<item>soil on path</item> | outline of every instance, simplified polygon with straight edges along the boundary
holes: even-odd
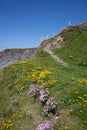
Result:
[[[50,50],[49,51],[49,47],[47,45],[45,48],[44,46],[44,51],[48,53],[48,55],[49,53],[51,57],[56,61],[62,65],[68,67],[68,63],[67,63],[63,61]]]

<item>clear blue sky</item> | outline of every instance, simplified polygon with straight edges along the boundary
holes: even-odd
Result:
[[[0,50],[2,50],[8,48],[29,48],[39,46],[40,42],[40,37],[46,37],[46,35],[49,35],[49,37],[52,37],[53,33],[57,34],[63,28],[68,26],[69,20],[71,23],[72,24],[77,24],[83,22],[87,20],[87,0],[0,0]]]

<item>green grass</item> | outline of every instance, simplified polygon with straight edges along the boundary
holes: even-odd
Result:
[[[7,130],[5,126],[4,125],[5,125],[9,126],[9,130],[35,130],[38,124],[45,120],[50,120],[52,119],[54,115],[50,115],[50,117],[48,117],[42,116],[42,105],[39,100],[39,98],[36,98],[36,100],[32,100],[29,96],[29,88],[31,83],[29,75],[30,77],[34,71],[39,73],[45,70],[50,71],[52,74],[53,78],[57,80],[57,84],[46,86],[49,87],[50,95],[54,97],[58,104],[57,114],[58,112],[59,114],[59,118],[55,125],[54,126],[54,130],[86,130],[87,128],[87,67],[85,66],[79,66],[77,60],[79,58],[84,59],[85,63],[86,61],[86,54],[87,46],[86,42],[87,38],[86,37],[87,33],[85,32],[81,34],[80,35],[78,39],[77,37],[77,33],[73,32],[69,32],[69,34],[67,34],[66,39],[68,39],[66,44],[63,48],[56,50],[55,51],[56,54],[60,55],[64,60],[70,64],[69,67],[66,67],[62,66],[55,61],[46,53],[41,49],[36,56],[36,57],[11,65],[7,67],[2,71],[0,73],[0,119],[4,120],[3,130]],[[12,126],[9,125],[9,123],[5,124],[8,119],[12,121],[11,122]],[[76,42],[70,38],[71,36],[77,38]],[[69,59],[69,55],[73,55],[73,59]],[[44,82],[47,82],[46,79],[44,79]],[[73,43],[73,50],[71,47]],[[83,51],[80,53],[81,49]]]
[[[56,49],[54,50],[55,54],[59,55],[59,56],[65,60],[67,62],[71,64],[86,66],[87,66],[87,50],[86,52],[87,48],[87,31],[83,30],[79,33],[80,32],[75,30],[73,31],[67,32],[64,37],[65,37],[65,42],[63,43],[65,43],[64,47],[60,49]]]

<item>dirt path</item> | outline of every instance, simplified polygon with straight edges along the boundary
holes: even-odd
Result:
[[[50,50],[49,49],[47,45],[45,48],[44,46],[44,51],[48,53],[48,55],[49,53],[51,57],[56,61],[62,65],[68,67],[68,63],[67,63],[63,61]]]

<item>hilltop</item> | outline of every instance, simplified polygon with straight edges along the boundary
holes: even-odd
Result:
[[[43,41],[39,47],[34,50],[33,58],[28,58],[18,61],[13,64],[3,68],[0,72],[0,102],[1,106],[0,111],[0,129],[3,130],[41,130],[45,129],[38,129],[45,126],[46,130],[87,130],[87,21],[78,25],[70,26],[63,30],[58,34],[51,38]],[[12,50],[7,50],[3,51],[1,55],[8,55],[10,51],[10,55],[12,52],[23,55],[26,50],[25,49],[20,51],[20,49],[16,50],[14,49]],[[41,102],[44,98],[45,102]],[[41,96],[41,93],[45,93]],[[49,127],[49,129],[46,128]]]
[[[52,53],[53,54],[60,58],[62,60],[68,63],[74,65],[72,64],[78,65],[78,64],[80,65],[87,66],[87,51],[86,53],[87,47],[87,22],[86,22],[76,25],[69,26],[65,29],[64,29],[58,34],[56,36],[42,42],[41,46],[39,47],[41,48],[45,48],[45,50],[47,49],[51,51]]]

